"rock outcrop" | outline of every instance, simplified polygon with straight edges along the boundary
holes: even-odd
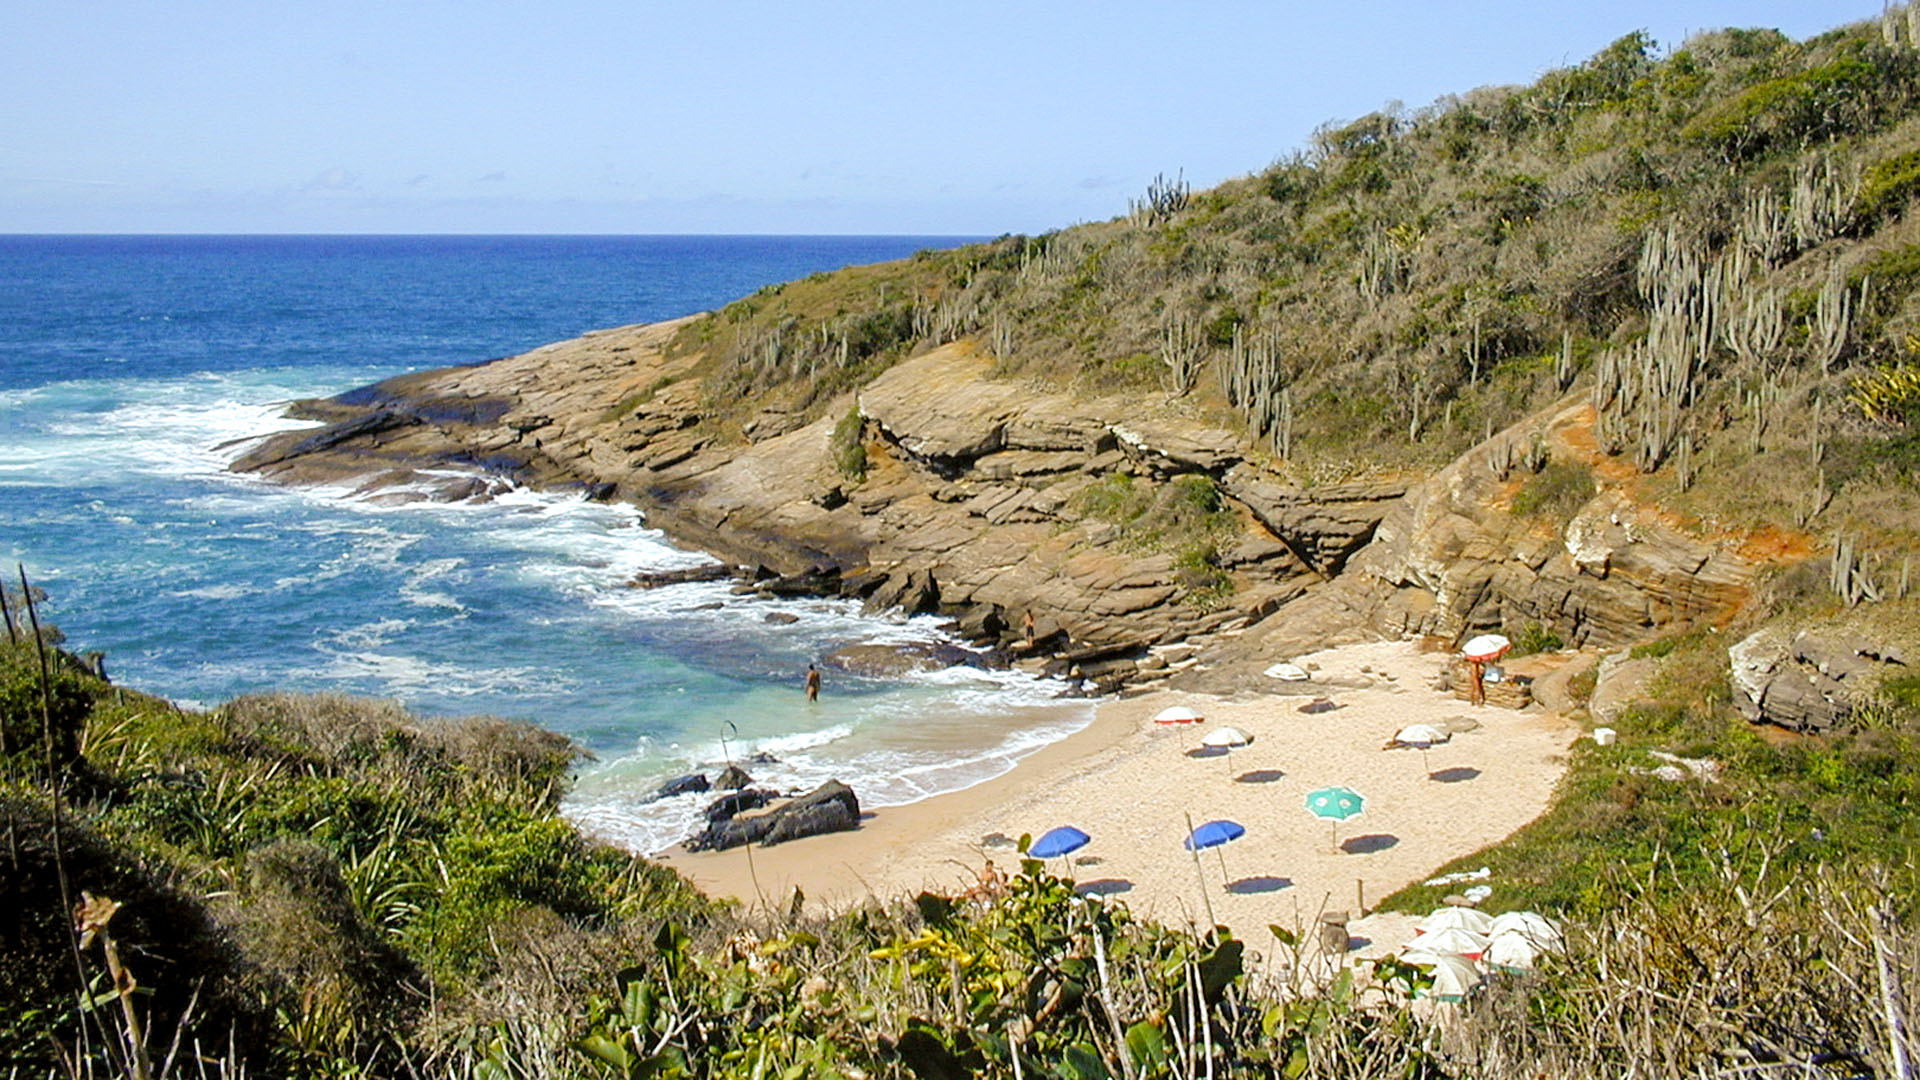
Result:
[[[769,846],[794,839],[857,828],[860,815],[859,803],[853,791],[838,781],[829,781],[813,791],[751,816],[728,815],[710,818],[708,827],[684,844],[689,851],[724,850],[752,843]]]
[[[269,438],[234,465],[291,482],[341,483],[399,498],[471,497],[504,479],[637,502],[653,525],[748,572],[738,587],[776,595],[839,593],[881,608],[942,612],[982,645],[1056,654],[1054,668],[1101,690],[1176,673],[1155,649],[1214,641],[1249,660],[1371,635],[1413,632],[1450,635],[1535,621],[1573,643],[1618,644],[1670,625],[1725,618],[1745,604],[1755,572],[1769,560],[1744,537],[1707,535],[1637,498],[1637,475],[1593,448],[1590,410],[1571,403],[1493,438],[1430,478],[1299,487],[1271,468],[1236,433],[1213,427],[1160,395],[1066,392],[993,377],[991,361],[966,340],[900,362],[857,392],[809,413],[762,410],[730,438],[707,416],[694,354],[669,354],[674,322],[604,331],[484,365],[409,375],[295,410],[325,425]],[[1150,495],[1175,478],[1206,477],[1240,523],[1234,537],[1209,540],[1203,574],[1173,545],[1131,533],[1088,505],[1120,475]],[[1509,512],[1530,474],[1519,448],[1539,445],[1554,459],[1587,464],[1603,482],[1571,518],[1548,520]],[[852,408],[863,418],[867,469],[858,483],[838,473],[831,444],[835,423]],[[729,576],[717,567],[636,580],[639,587]],[[1028,611],[1044,632],[1031,644],[1019,628]],[[1058,659],[1092,647],[1100,660]]]
[[[1882,678],[1907,670],[1904,650],[1846,628],[1828,628],[1791,632],[1778,626],[1763,628],[1729,648],[1730,676],[1735,707],[1752,723],[1767,723],[1798,732],[1823,733],[1846,727],[1856,709],[1866,703]]]

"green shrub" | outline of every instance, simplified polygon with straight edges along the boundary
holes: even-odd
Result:
[[[1539,473],[1527,479],[1513,498],[1511,508],[1515,515],[1527,518],[1565,519],[1569,517],[1594,496],[1597,489],[1591,470],[1583,464],[1551,460]]]
[[[43,701],[40,659],[35,648],[24,642],[20,644],[0,644],[0,736],[4,737],[4,753],[11,766],[38,775],[44,773],[51,754],[53,768],[62,772],[77,762],[84,724],[102,683],[82,670],[77,661],[59,649],[47,649],[48,679]]]
[[[1855,204],[1856,214],[1861,220],[1874,221],[1898,213],[1920,190],[1920,149],[1893,156],[1875,163],[1862,176],[1860,189]]]
[[[1521,656],[1537,653],[1557,651],[1564,647],[1565,643],[1562,637],[1550,627],[1534,621],[1529,621],[1511,634],[1512,647],[1510,655]]]
[[[830,445],[835,467],[842,477],[856,484],[863,482],[866,476],[868,461],[864,440],[864,419],[856,406],[836,423],[831,436]]]

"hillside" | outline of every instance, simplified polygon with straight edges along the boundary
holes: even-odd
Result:
[[[1006,643],[1025,609],[1065,631],[1080,674],[1105,688],[1165,672],[1206,635],[1277,622],[1299,629],[1264,646],[1277,659],[1308,641],[1381,633],[1463,634],[1529,626],[1568,643],[1614,646],[1691,624],[1724,625],[1755,609],[1761,583],[1845,540],[1864,580],[1891,595],[1916,537],[1911,501],[1916,239],[1906,213],[1920,142],[1920,51],[1897,18],[1794,43],[1766,30],[1707,33],[1662,58],[1637,34],[1529,87],[1482,90],[1409,114],[1380,114],[1318,133],[1311,151],[1197,195],[1163,180],[1123,218],[774,285],[703,318],[590,336],[483,367],[407,377],[309,410],[337,426],[271,441],[237,465],[278,475],[411,482],[428,462],[496,470],[538,483],[573,482],[638,502],[669,532],[720,555],[888,605],[950,612],[975,638]]]

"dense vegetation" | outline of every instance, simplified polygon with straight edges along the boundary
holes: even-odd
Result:
[[[1913,546],[1912,521],[1886,507],[1886,492],[1910,493],[1916,455],[1908,419],[1920,401],[1910,336],[1920,329],[1920,243],[1906,211],[1920,188],[1920,59],[1910,18],[1897,8],[1884,23],[1859,24],[1796,43],[1769,29],[1708,32],[1661,56],[1644,34],[1629,34],[1586,62],[1522,87],[1484,88],[1413,111],[1396,107],[1317,131],[1310,146],[1257,173],[1196,194],[1163,179],[1126,216],[1033,237],[1018,236],[766,288],[687,328],[678,347],[700,351],[715,424],[728,431],[766,404],[817,414],[914,351],[961,340],[989,353],[1006,376],[1139,394],[1165,409],[1236,429],[1299,481],[1375,471],[1423,470],[1581,387],[1598,410],[1603,449],[1649,474],[1655,493],[1709,522],[1789,521],[1862,532],[1876,551]]]

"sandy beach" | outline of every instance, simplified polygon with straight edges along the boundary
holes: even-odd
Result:
[[[1011,841],[1070,824],[1093,837],[1066,862],[1052,860],[1053,872],[1069,871],[1082,889],[1125,902],[1134,911],[1173,924],[1205,924],[1207,903],[1216,919],[1260,951],[1272,943],[1267,924],[1310,926],[1322,910],[1356,911],[1452,860],[1507,837],[1546,809],[1577,727],[1557,713],[1471,706],[1436,687],[1445,657],[1404,642],[1355,644],[1295,659],[1312,674],[1308,682],[1273,681],[1271,692],[1231,699],[1163,691],[1105,703],[1088,729],[1026,757],[1010,773],[963,791],[868,813],[859,830],[768,847],[713,853],[669,852],[664,860],[711,894],[784,904],[798,886],[812,905],[844,906],[873,896],[895,899],[924,889],[957,894],[972,885],[986,858],[1012,873],[1019,861]],[[1332,785],[1343,785],[1365,796],[1364,813],[1336,825],[1308,814],[1305,794]],[[1189,822],[1227,819],[1245,826],[1245,835],[1196,858],[1182,846]],[[1396,730],[1418,722],[1457,730],[1451,741],[1429,750],[1383,749]],[[1226,724],[1253,736],[1251,745],[1225,753],[1200,750],[1202,735]],[[1156,725],[1154,716],[1171,705],[1187,705],[1206,717],[1200,724]],[[1373,936],[1390,937],[1399,922],[1384,920]]]

